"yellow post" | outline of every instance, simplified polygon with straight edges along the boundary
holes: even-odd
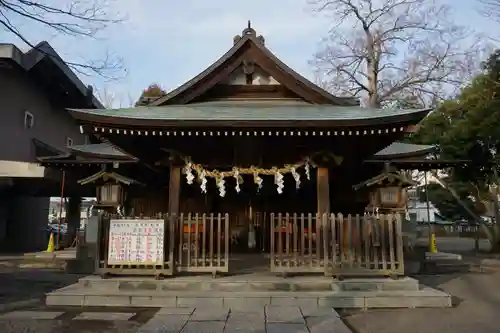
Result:
[[[434,233],[431,233],[430,241],[429,246],[429,252],[432,253],[438,253],[437,247],[436,244],[436,238]]]
[[[48,246],[46,252],[53,252],[54,250],[54,237],[53,233],[51,233],[49,239]]]

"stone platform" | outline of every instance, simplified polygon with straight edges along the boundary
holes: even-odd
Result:
[[[412,278],[406,277],[397,280],[381,278],[348,279],[340,281],[321,276],[315,277],[293,277],[285,278],[260,274],[243,275],[222,277],[214,279],[208,276],[177,277],[163,280],[139,277],[131,278],[115,278],[103,279],[97,276],[90,276],[80,279],[77,283],[47,294],[46,301],[47,306],[83,306],[180,307],[219,306],[231,308],[272,305],[347,308],[403,308],[426,307],[451,307],[451,296],[435,289],[419,286],[418,281]]]

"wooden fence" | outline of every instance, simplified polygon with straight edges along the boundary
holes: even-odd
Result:
[[[320,272],[333,276],[348,275],[402,275],[404,271],[402,229],[400,215],[381,215],[377,216],[359,215],[345,217],[341,214],[271,214],[271,271],[282,273],[297,273]]]
[[[228,214],[183,214],[177,215],[159,214],[153,218],[141,216],[137,217],[122,217],[110,214],[104,214],[100,223],[99,238],[99,255],[97,272],[101,274],[122,275],[172,275],[176,272],[210,272],[214,275],[219,272],[228,272],[229,262],[229,219]],[[130,263],[111,264],[108,259],[110,236],[109,232],[111,220],[122,220],[139,224],[146,221],[163,224],[164,231],[163,244],[163,262],[154,264]]]
[[[309,273],[314,272],[334,276],[348,275],[353,276],[402,275],[404,271],[402,229],[400,215],[381,215],[377,216],[329,214],[285,214],[263,213],[250,220],[254,223],[258,223],[269,237],[268,247],[264,238],[262,244],[270,254],[270,271],[277,273]],[[182,214],[176,215],[160,214],[153,218],[145,217],[125,218],[107,214],[103,216],[99,232],[99,255],[97,272],[101,274],[148,275],[172,275],[177,272],[222,273],[229,272],[231,232],[229,214]],[[135,263],[113,264],[108,261],[109,239],[109,228],[111,219],[124,219],[136,224],[148,220],[163,224],[163,261],[150,265]]]
[[[228,214],[222,214],[180,214],[177,225],[179,226],[177,234],[179,237],[177,242],[178,246],[176,266],[177,271],[192,272],[210,272],[214,275],[218,272],[228,272],[229,268],[229,243],[230,235]]]

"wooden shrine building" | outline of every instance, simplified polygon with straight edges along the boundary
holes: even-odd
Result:
[[[412,184],[395,170],[387,171],[387,160],[423,155],[433,147],[397,143],[429,113],[430,109],[369,109],[361,107],[356,99],[334,96],[307,80],[278,59],[266,46],[264,38],[249,26],[235,40],[230,50],[200,74],[162,98],[145,101],[140,107],[119,109],[70,109],[70,113],[80,123],[82,131],[100,138],[103,143],[72,147],[66,155],[39,157],[42,164],[64,169],[79,176],[81,186],[96,186],[99,202],[112,219],[103,219],[99,267],[100,273],[151,274],[173,274],[177,272],[226,272],[238,268],[262,268],[281,273],[299,273],[318,272],[334,275],[403,275],[402,216],[405,208],[404,187]],[[150,248],[145,250],[138,239],[132,240],[130,234],[146,232]],[[130,248],[142,248],[132,254]],[[375,212],[376,204],[384,210]]]

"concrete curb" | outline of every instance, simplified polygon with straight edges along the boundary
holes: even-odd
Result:
[[[31,299],[13,302],[8,303],[0,304],[0,312],[4,312],[11,311],[22,308],[38,305],[42,305],[43,303],[43,298],[33,298],[35,299]]]

